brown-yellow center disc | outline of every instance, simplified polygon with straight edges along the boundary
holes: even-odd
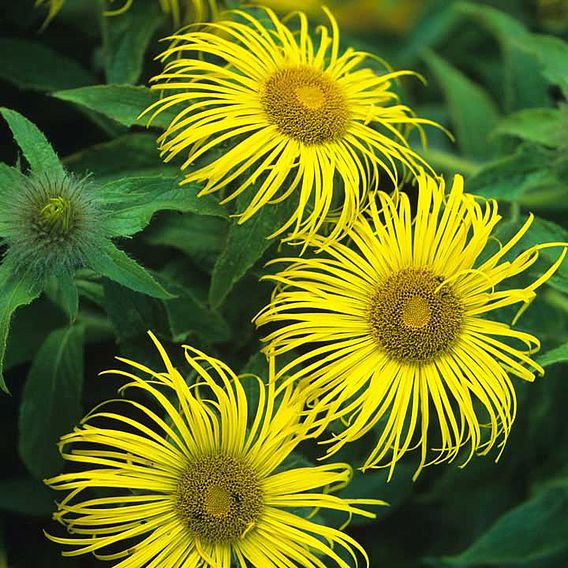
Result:
[[[199,537],[202,541],[214,544],[230,543],[235,541],[253,527],[263,508],[263,497],[259,481],[250,467],[227,455],[220,454],[202,458],[190,464],[180,478],[176,495],[176,509],[181,520],[193,534]]]
[[[261,94],[261,103],[270,122],[276,125],[280,132],[305,144],[320,144],[333,141],[343,136],[347,129],[349,117],[347,102],[341,86],[322,71],[308,66],[299,66],[280,69],[273,73],[264,84]]]
[[[390,276],[378,288],[370,304],[369,317],[372,333],[382,349],[393,359],[403,362],[427,362],[446,351],[453,343],[461,330],[463,310],[461,302],[454,292],[450,284],[445,284],[443,278],[426,269],[405,269]]]

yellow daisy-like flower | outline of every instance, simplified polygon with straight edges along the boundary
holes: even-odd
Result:
[[[185,358],[197,381],[191,386],[173,365],[161,344],[152,336],[165,364],[165,372],[157,372],[131,360],[120,359],[149,378],[145,379],[125,370],[107,371],[130,379],[121,391],[142,390],[144,403],[124,398],[105,403],[91,412],[74,432],[62,437],[60,444],[63,458],[80,465],[77,471],[62,474],[46,481],[53,489],[68,491],[54,515],[72,534],[68,537],[49,536],[54,542],[75,547],[66,556],[94,553],[99,559],[117,561],[116,568],[158,567],[163,568],[231,567],[233,562],[242,568],[324,567],[323,556],[342,568],[351,566],[339,557],[333,546],[342,547],[355,559],[360,554],[368,565],[366,553],[352,537],[296,514],[300,510],[332,509],[370,517],[375,515],[358,507],[363,504],[384,504],[375,500],[344,500],[327,492],[348,484],[352,469],[346,464],[286,469],[282,464],[305,435],[307,426],[298,423],[303,401],[291,388],[278,392],[255,377],[239,378],[225,364],[185,345]],[[258,402],[256,410],[249,407],[242,381],[257,382]]]
[[[181,23],[202,22],[208,19],[214,19],[218,13],[217,0],[159,0],[160,5],[164,13],[171,16],[174,27],[178,28]],[[36,0],[36,6],[47,5],[48,13],[44,26],[45,26],[57,15],[66,0]],[[131,7],[133,0],[125,0],[123,4],[117,9],[105,11],[104,14],[109,16],[121,14],[125,12]],[[114,0],[108,0],[110,4]]]
[[[403,75],[414,75],[410,70],[378,74],[364,63],[374,56],[350,48],[340,55],[338,28],[334,17],[326,10],[331,27],[318,26],[319,42],[313,42],[305,14],[297,12],[298,30],[294,32],[269,9],[259,9],[263,15],[259,18],[242,11],[231,11],[233,19],[212,24],[206,29],[191,31],[171,36],[172,44],[162,55],[162,60],[169,60],[163,73],[154,78],[152,88],[164,91],[165,96],[145,110],[151,120],[159,113],[184,104],[159,140],[162,154],[167,162],[180,154],[186,158],[181,167],[189,170],[182,183],[206,182],[200,196],[226,189],[224,203],[248,190],[252,196],[238,221],[243,223],[268,204],[281,202],[293,196],[297,199],[294,214],[272,236],[278,235],[291,228],[293,238],[318,231],[330,211],[337,207],[337,220],[328,240],[335,239],[348,228],[364,205],[367,188],[378,182],[380,171],[398,183],[397,165],[414,174],[425,161],[409,147],[406,136],[413,126],[423,135],[422,125],[435,123],[414,116],[392,90],[392,81]],[[197,160],[204,162],[190,169]]]
[[[370,220],[362,217],[349,233],[353,246],[334,242],[320,257],[301,259],[280,259],[294,264],[270,278],[279,284],[270,303],[256,318],[257,325],[272,324],[279,326],[266,337],[266,351],[276,357],[297,347],[303,353],[279,371],[278,377],[287,376],[286,381],[302,381],[314,412],[324,412],[318,435],[329,421],[340,417],[345,427],[330,440],[329,455],[375,428],[378,438],[362,469],[389,466],[391,476],[397,461],[409,450],[420,448],[420,461],[416,475],[429,462],[428,449],[437,450],[430,464],[454,459],[465,444],[471,447],[465,463],[477,452],[484,455],[497,444],[503,448],[515,417],[516,401],[511,375],[530,381],[544,370],[530,356],[541,347],[536,337],[489,318],[493,311],[520,303],[526,306],[535,296],[535,290],[551,276],[563,260],[567,249],[547,272],[524,288],[507,287],[504,281],[526,271],[537,259],[540,249],[567,243],[548,243],[529,248],[510,261],[506,256],[531,226],[532,216],[509,242],[488,257],[487,245],[500,218],[496,204],[463,192],[463,178],[457,175],[448,196],[443,183],[424,174],[419,179],[417,214],[413,217],[408,196],[400,193],[392,197],[381,192],[370,203]],[[323,238],[315,235],[310,243],[321,246]]]

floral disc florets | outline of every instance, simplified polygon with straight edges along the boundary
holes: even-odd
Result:
[[[460,300],[456,296],[449,284],[444,283],[444,278],[424,269],[413,269],[409,268],[393,274],[379,287],[373,299],[369,312],[372,333],[383,350],[394,359],[404,362],[426,362],[447,351],[459,335],[463,311]]]
[[[238,540],[253,526],[262,510],[263,502],[262,492],[258,480],[251,469],[239,461],[227,455],[215,455],[202,458],[190,464],[180,479],[177,496],[177,509],[180,517],[189,530],[203,541],[215,544],[228,543]]]
[[[349,115],[346,98],[340,86],[323,72],[307,66],[278,69],[265,83],[261,99],[263,107],[270,121],[276,125],[281,133],[306,144],[320,144],[333,141],[343,136],[347,128]]]
[[[6,261],[12,262],[16,271],[29,271],[41,278],[72,270],[83,265],[101,234],[101,207],[92,194],[88,180],[84,178],[78,178],[70,174],[60,175],[45,174],[22,177],[22,184],[9,193],[0,212],[5,233],[4,241],[7,246]]]

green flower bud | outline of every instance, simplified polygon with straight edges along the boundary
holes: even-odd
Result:
[[[15,271],[29,271],[40,279],[72,271],[84,265],[100,240],[104,235],[102,207],[92,190],[92,184],[87,177],[79,178],[69,173],[56,175],[44,173],[40,175],[22,176],[22,185],[4,193],[4,199],[0,199],[0,224],[3,228],[4,242],[7,247],[5,262],[10,262]]]

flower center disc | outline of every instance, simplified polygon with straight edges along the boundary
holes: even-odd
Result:
[[[264,85],[261,97],[261,102],[270,122],[276,125],[281,133],[305,144],[320,144],[333,141],[343,136],[347,128],[349,115],[345,96],[340,85],[321,71],[310,67],[300,66],[280,69],[271,75]]]
[[[450,285],[441,285],[444,279],[425,269],[405,269],[391,276],[380,286],[372,300],[369,315],[373,335],[383,350],[394,359],[403,362],[427,362],[444,352],[450,347],[460,332],[463,312],[461,302],[455,295]]]
[[[215,455],[202,458],[190,464],[180,479],[176,495],[176,509],[182,521],[189,530],[204,541],[213,544],[229,543],[237,540],[252,527],[262,511],[263,503],[263,495],[257,478],[248,466],[227,455]]]

